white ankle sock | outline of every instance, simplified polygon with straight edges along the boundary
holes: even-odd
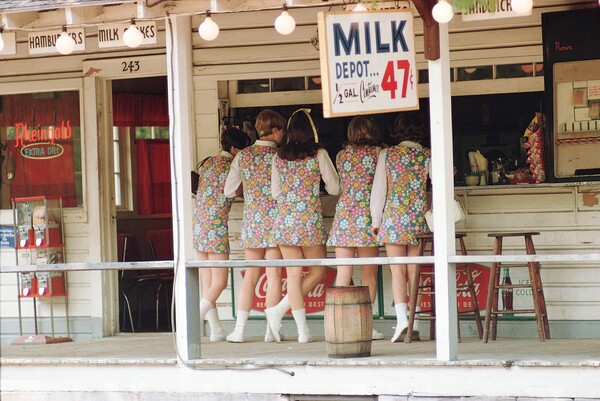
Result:
[[[299,309],[297,310],[293,310],[292,313],[294,319],[296,323],[299,335],[302,334],[306,335],[310,335],[310,331],[307,324],[306,317],[306,310],[304,309]]]
[[[286,294],[277,305],[276,304],[273,308],[279,315],[284,316],[290,308],[290,304],[289,299],[287,294]]]
[[[400,304],[395,304],[394,306],[396,313],[398,323],[399,322],[403,322],[408,320],[407,317],[407,304],[405,303],[398,303]]]
[[[413,331],[419,331],[419,321],[418,317],[420,310],[421,312],[421,308],[420,306],[416,306],[415,309],[415,318],[413,324]]]
[[[238,331],[238,328],[243,332],[247,321],[249,316],[249,311],[246,311],[238,310],[236,316],[236,320],[235,331]]]
[[[200,317],[202,321],[205,320],[207,312],[212,308],[213,308],[213,305],[207,299],[203,298],[200,301]]]
[[[211,308],[206,314],[206,319],[207,319],[211,329],[211,334],[214,333],[223,333],[224,329],[221,323],[219,318],[217,309],[215,308]]]

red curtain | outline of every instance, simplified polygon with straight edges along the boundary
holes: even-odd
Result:
[[[65,149],[59,157],[44,159],[33,159],[23,157],[19,148],[15,148],[15,141],[8,141],[7,156],[15,159],[15,175],[10,185],[10,198],[36,196],[44,195],[50,197],[62,197],[64,207],[76,207],[77,205],[73,156],[73,143],[68,141],[55,141]]]
[[[55,139],[55,143],[63,147],[62,154],[55,157],[45,158],[41,156],[30,158],[24,157],[22,153],[23,143],[15,147],[16,140],[7,141],[6,157],[14,159],[15,165],[15,175],[10,184],[10,197],[46,196],[63,198],[63,207],[77,207],[77,199],[75,177],[74,154],[74,147],[72,139],[62,140]],[[0,117],[0,124],[4,127],[14,127],[22,123],[29,130],[48,129],[48,126],[60,127],[69,120],[72,127],[77,127],[80,123],[79,94],[76,90],[67,92],[57,92],[35,93],[2,96],[2,105]],[[34,144],[30,138],[25,138],[27,144]],[[40,144],[46,141],[38,140]]]
[[[54,92],[42,94],[26,94],[2,96],[2,107],[0,117],[0,125],[6,127],[13,126],[19,123],[28,124],[30,128],[39,124],[43,126],[56,125],[64,121],[70,120],[73,125],[78,126],[80,121],[79,93],[71,91],[69,92]]]
[[[149,140],[137,139],[136,145],[137,189],[137,202],[138,214],[143,215],[162,213],[171,213],[171,178],[170,167],[169,144],[168,140]]]
[[[167,127],[169,124],[168,107],[168,100],[166,96],[154,95],[122,94],[113,94],[113,125],[121,127],[144,126],[152,126]]]

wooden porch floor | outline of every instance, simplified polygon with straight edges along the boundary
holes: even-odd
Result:
[[[436,360],[435,342],[427,340],[418,342],[393,344],[387,339],[372,342],[371,357],[343,359],[328,357],[324,337],[316,337],[314,342],[307,344],[298,344],[295,338],[278,343],[264,343],[260,337],[250,337],[242,344],[203,341],[201,345],[202,359],[196,360],[193,364],[227,364],[264,363],[280,365],[300,364],[335,365],[384,365],[389,364],[442,365],[455,364],[462,365],[578,366],[600,367],[600,339],[556,339],[540,342],[536,339],[524,339],[500,338],[485,344],[475,338],[465,338],[458,346],[458,361],[445,362]],[[148,333],[144,334],[121,334],[116,336],[87,341],[40,345],[2,345],[0,361],[4,364],[10,363],[43,363],[132,363],[175,364],[177,360],[173,338],[170,333]]]

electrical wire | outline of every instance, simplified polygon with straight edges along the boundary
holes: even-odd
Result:
[[[329,11],[333,6],[341,6],[345,9],[348,4],[353,4],[357,0],[339,0],[341,1],[328,2],[325,4],[312,4],[288,6],[288,10],[300,9],[321,8],[329,7]],[[104,20],[100,22],[94,23],[67,24],[67,28],[84,28],[99,27],[108,24],[120,24],[118,23],[129,24],[131,21],[131,17],[108,21]],[[56,29],[61,29],[66,24],[62,23],[57,25],[49,25],[41,27],[40,26],[32,28],[22,27],[10,27],[4,26],[5,31],[41,32]],[[160,21],[164,19],[168,19],[170,15],[179,16],[202,16],[207,14],[207,11],[199,12],[193,12],[172,14],[166,11],[164,16],[141,18],[134,17],[136,22],[151,21]],[[245,13],[250,12],[273,11],[282,10],[280,5],[275,7],[264,7],[240,10],[210,11],[212,16],[223,14]],[[153,7],[166,0],[158,0],[150,5],[146,4],[148,8]]]
[[[179,349],[177,342],[177,333],[175,323],[175,308],[177,296],[176,285],[178,279],[182,268],[180,250],[181,240],[180,235],[175,235],[174,250],[174,277],[171,304],[171,334],[178,361],[185,366],[191,369],[198,370],[232,370],[249,371],[273,369],[295,377],[295,373],[271,364],[264,365],[248,364],[241,366],[224,365],[219,367],[211,366],[202,366],[191,364],[183,358]],[[171,153],[171,177],[173,188],[173,214],[175,218],[175,224],[174,231],[179,231],[181,220],[179,205],[179,193],[178,188],[180,184],[177,179],[177,176],[173,161],[176,160],[176,144],[174,135],[170,135]],[[165,17],[170,32],[169,37],[170,51],[168,51],[170,71],[174,72],[174,61],[173,48],[174,50],[173,29],[171,17],[168,13]],[[176,128],[175,121],[177,119],[171,118],[169,124],[169,132],[174,134]],[[175,86],[172,81],[170,91],[172,101],[176,95]],[[169,102],[170,111],[170,115],[175,116],[175,110],[174,101]],[[203,321],[199,326],[203,328]]]

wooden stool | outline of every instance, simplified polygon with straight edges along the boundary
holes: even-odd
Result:
[[[407,336],[407,341],[411,343],[412,339],[413,325],[415,318],[426,320],[430,320],[430,338],[435,339],[435,281],[432,276],[431,284],[423,285],[421,277],[423,267],[419,264],[416,272],[415,277],[411,277],[409,315],[409,320]],[[456,316],[467,315],[473,315],[476,322],[479,338],[483,337],[483,328],[476,293],[472,271],[468,264],[456,264],[456,273],[464,272],[467,282],[463,285],[457,285],[457,294],[466,290],[472,299],[473,308],[468,310],[458,312]],[[419,311],[419,317],[415,314],[418,296],[424,294],[431,294],[431,308],[426,310]],[[434,251],[433,234],[418,235],[420,242],[419,256],[423,256],[427,242],[431,244],[431,255]],[[461,255],[468,255],[464,241],[465,233],[456,233],[455,238],[459,241],[460,251]],[[417,291],[413,291],[412,288],[417,288]],[[459,331],[459,339],[460,337],[460,327],[458,327]],[[424,316],[423,314],[429,314]]]
[[[538,262],[530,262],[526,264],[502,264],[496,261],[491,268],[486,308],[485,325],[483,342],[488,342],[490,320],[492,323],[492,340],[496,340],[497,330],[497,318],[499,314],[506,313],[535,313],[538,333],[540,341],[545,341],[545,339],[550,339],[550,332],[545,300],[540,273],[540,266]],[[514,289],[516,288],[529,288],[532,290],[533,304],[534,309],[506,310],[499,310],[498,305],[499,289]],[[493,255],[502,255],[503,237],[524,237],[525,243],[526,254],[531,255],[536,254],[532,238],[533,235],[539,235],[539,232],[515,232],[511,233],[491,233],[487,235],[495,238]],[[527,267],[529,272],[530,283],[526,284],[515,284],[505,285],[500,284],[500,272],[503,267]]]

